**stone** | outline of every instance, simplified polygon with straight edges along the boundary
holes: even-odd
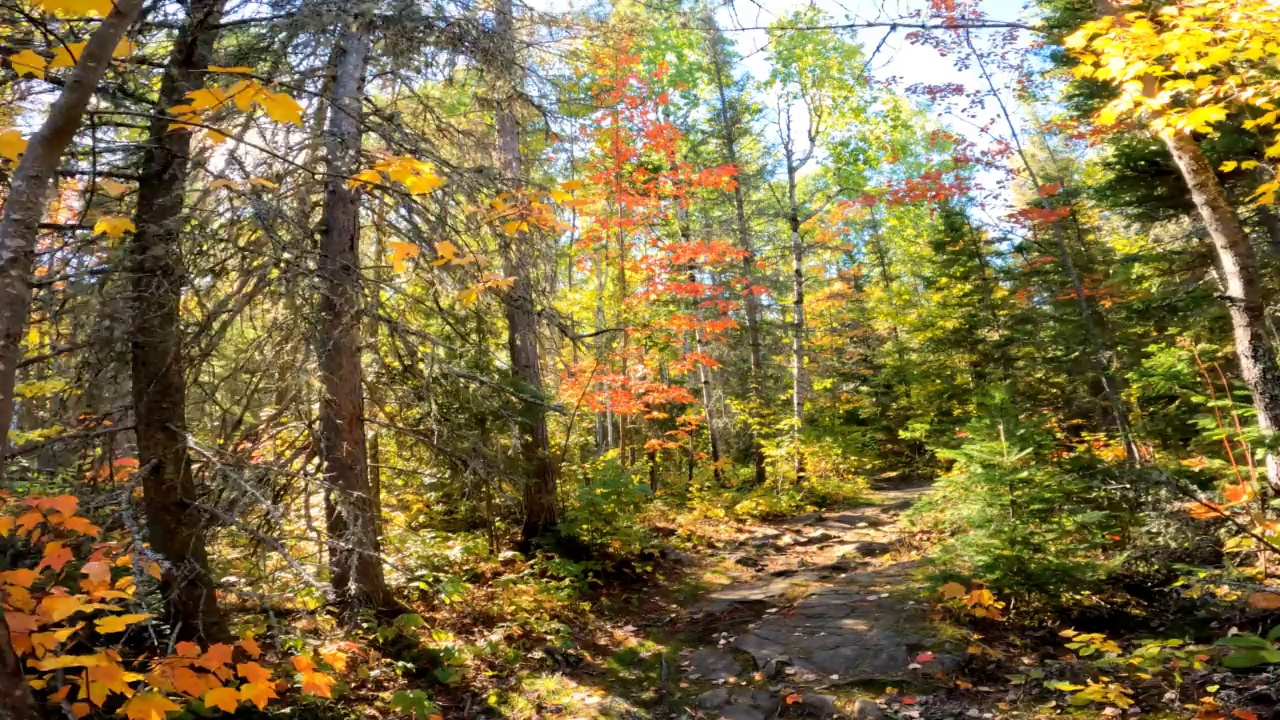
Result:
[[[824,518],[820,513],[814,512],[798,515],[792,518],[792,522],[798,524],[812,524],[820,521]]]
[[[862,720],[883,720],[887,717],[884,712],[878,704],[870,699],[860,698],[855,703],[853,709],[853,717]]]
[[[753,707],[733,705],[721,709],[717,717],[723,720],[767,720],[767,713]]]
[[[729,691],[725,688],[717,688],[705,692],[699,695],[697,699],[697,703],[700,708],[708,710],[713,710],[721,708],[729,704]]]
[[[846,513],[829,518],[831,522],[851,527],[864,526],[878,526],[887,524],[883,519],[870,515]]]
[[[700,679],[723,680],[738,676],[743,670],[731,653],[715,648],[703,648],[693,652],[689,660],[690,675],[697,675]]]
[[[852,549],[857,553],[865,557],[875,557],[885,555],[893,551],[895,547],[888,543],[869,541],[854,543]]]
[[[803,544],[808,545],[824,543],[834,539],[836,536],[833,534],[824,530],[818,530],[804,537]]]
[[[908,509],[914,505],[916,501],[910,498],[903,498],[880,506],[883,511],[898,512]]]
[[[762,564],[759,559],[746,555],[741,555],[734,558],[734,563],[741,566],[755,569],[761,567]]]
[[[695,558],[690,554],[682,551],[666,548],[662,552],[662,556],[668,561],[683,565],[693,564]]]
[[[836,697],[832,695],[812,694],[803,694],[802,700],[802,704],[812,713],[819,717],[826,718],[834,716],[838,713],[838,709],[836,705]]]

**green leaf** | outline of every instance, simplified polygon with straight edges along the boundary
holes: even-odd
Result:
[[[1219,646],[1247,648],[1272,649],[1273,647],[1272,643],[1267,640],[1252,634],[1241,634],[1220,639],[1215,644]]]
[[[1277,627],[1272,628],[1270,632],[1267,634],[1266,639],[1273,642],[1280,639],[1280,625],[1275,626]]]
[[[1225,667],[1236,669],[1252,668],[1260,665],[1280,663],[1280,651],[1272,650],[1259,650],[1251,649],[1233,652],[1223,658],[1222,663]]]

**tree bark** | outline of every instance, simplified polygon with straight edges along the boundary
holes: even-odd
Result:
[[[501,248],[505,276],[513,279],[513,285],[502,298],[508,330],[508,346],[513,378],[523,396],[519,416],[522,461],[525,477],[523,485],[524,518],[521,539],[526,544],[555,528],[558,522],[557,503],[557,471],[550,450],[537,332],[537,318],[533,295],[532,268],[536,261],[531,234],[519,231],[514,237],[502,235]],[[496,158],[505,181],[518,193],[524,184],[520,144],[520,125],[514,110],[518,100],[519,82],[512,0],[499,0],[495,5],[495,51],[490,54],[492,74],[497,85],[494,112],[497,139]]]
[[[744,301],[744,312],[746,320],[750,363],[750,385],[753,398],[762,410],[765,406],[763,383],[763,358],[759,317],[760,311],[759,300],[753,291],[756,258],[745,210],[745,196],[742,184],[743,169],[738,158],[738,121],[730,115],[725,76],[727,67],[723,39],[712,15],[708,14],[705,21],[708,27],[709,42],[719,102],[718,110],[726,158],[739,175],[734,189],[735,229],[740,249],[745,252],[742,269],[747,285]],[[767,482],[766,459],[763,446],[754,428],[751,433],[755,484],[762,485]]]
[[[168,117],[157,116],[152,122],[142,167],[131,254],[133,302],[132,387],[148,535],[152,548],[170,562],[161,580],[161,591],[167,599],[170,625],[179,639],[223,640],[229,635],[218,607],[206,551],[204,523],[192,506],[196,491],[186,439],[186,395],[180,303],[185,277],[180,247],[191,146],[190,128],[172,128]],[[209,64],[226,0],[192,0],[186,22],[176,38],[158,94],[159,111],[183,103],[186,94],[202,86],[202,72]]]
[[[700,360],[698,364],[698,377],[704,409],[704,418],[707,425],[708,440],[714,480],[718,483],[723,482],[723,474],[720,465],[720,446],[715,421],[710,369]],[[706,355],[702,331],[700,326],[703,320],[701,311],[697,308],[699,302],[694,299],[694,350],[700,358]],[[687,245],[690,241],[690,237],[686,210],[681,207],[678,211],[680,232],[682,239]],[[698,280],[695,265],[689,265],[687,279],[690,284],[697,284]]]
[[[0,612],[0,720],[40,720],[41,714],[40,709],[33,696],[24,674],[21,662],[11,642],[9,629],[3,612]],[[0,593],[0,605],[4,596]]]
[[[22,338],[27,328],[32,292],[29,280],[33,269],[38,228],[54,186],[59,160],[81,125],[83,116],[99,82],[109,66],[114,49],[141,10],[142,0],[118,0],[116,6],[93,34],[41,127],[29,141],[27,148],[12,176],[0,226],[0,459],[8,452],[8,433],[14,414],[14,388]]]
[[[360,309],[359,198],[347,182],[359,164],[362,139],[362,100],[371,39],[371,21],[366,11],[358,8],[341,28],[338,41],[325,142],[327,175],[317,270],[320,292],[316,349],[322,387],[320,422],[322,461],[328,485],[326,495],[326,523],[329,545],[331,580],[339,606],[347,611],[365,607],[386,608],[394,604],[385,580],[377,531],[380,499],[373,497],[369,480],[363,410]]]
[[[1259,428],[1266,436],[1280,428],[1280,372],[1275,351],[1267,333],[1265,300],[1254,253],[1238,215],[1229,202],[1211,166],[1192,137],[1187,133],[1175,132],[1161,136],[1185,181],[1210,237],[1222,277],[1223,295],[1231,316],[1237,360],[1241,374],[1252,394]],[[1268,452],[1265,463],[1269,483],[1274,492],[1280,492],[1280,465],[1275,454]]]
[[[806,478],[805,456],[801,444],[801,434],[804,424],[805,383],[804,372],[805,342],[805,321],[804,250],[796,191],[796,165],[788,156],[788,190],[789,204],[788,223],[790,230],[793,273],[792,332],[793,396],[793,441],[795,445],[795,482],[802,483]]]
[[[120,0],[92,35],[40,129],[33,136],[11,178],[0,226],[0,463],[8,451],[8,432],[14,415],[14,390],[22,340],[28,324],[32,291],[30,283],[35,257],[35,247],[39,226],[55,182],[59,160],[80,127],[88,105],[108,67],[115,47],[141,11],[142,0]],[[0,718],[7,720],[36,720],[40,715],[10,640],[7,624],[0,619]]]

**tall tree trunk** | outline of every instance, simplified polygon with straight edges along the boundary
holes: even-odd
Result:
[[[331,579],[339,606],[348,611],[363,607],[384,608],[394,604],[383,573],[380,543],[377,535],[379,500],[373,496],[369,480],[363,412],[360,311],[361,299],[359,256],[359,199],[347,182],[359,164],[362,139],[362,101],[371,37],[371,20],[365,10],[356,10],[342,26],[338,41],[325,142],[327,179],[320,237],[317,271],[320,288],[318,333],[316,349],[322,387],[320,414],[321,453],[327,482],[326,513]]]
[[[1268,337],[1266,321],[1266,304],[1253,250],[1236,211],[1230,204],[1212,168],[1191,135],[1181,131],[1161,136],[1185,181],[1210,237],[1222,278],[1224,300],[1227,304],[1232,322],[1236,353],[1241,375],[1250,389],[1257,413],[1258,426],[1263,433],[1269,435],[1280,428],[1280,372],[1274,347]],[[1280,463],[1273,452],[1266,455],[1267,476],[1273,491],[1280,492]]]
[[[700,385],[711,458],[714,481],[721,484],[723,477],[720,462],[721,458],[719,440],[715,421],[710,369],[700,361],[698,365],[698,381]],[[705,346],[701,329],[702,313],[697,307],[698,301],[694,299],[694,317],[695,325],[694,332],[695,352],[700,358],[705,356]],[[687,217],[687,212],[683,207],[678,210],[680,232],[682,239],[686,245],[691,241]],[[698,280],[695,266],[691,264],[688,269],[687,281],[691,284],[697,284]]]
[[[760,311],[759,300],[753,291],[756,258],[745,210],[745,194],[743,188],[743,170],[738,157],[738,130],[740,120],[731,115],[727,93],[725,76],[728,71],[728,60],[725,55],[724,41],[712,15],[708,13],[704,21],[708,28],[709,42],[719,102],[718,111],[726,158],[739,175],[734,189],[735,229],[739,247],[745,254],[743,261],[743,276],[747,284],[744,306],[747,328],[750,364],[750,384],[753,398],[762,410],[765,405],[763,382],[763,357],[759,319]],[[762,486],[767,481],[765,452],[757,431],[752,429],[752,453],[754,468],[754,482]]]
[[[171,126],[169,118],[157,116],[152,122],[141,175],[131,255],[133,301],[132,388],[148,535],[152,547],[171,563],[161,579],[162,589],[169,604],[169,620],[177,636],[184,639],[202,638],[213,641],[227,638],[227,628],[219,610],[209,569],[202,516],[190,506],[196,495],[186,440],[186,391],[179,305],[185,281],[179,238],[185,222],[184,203],[191,149],[191,129]],[[192,0],[186,22],[175,41],[159,91],[158,106],[161,110],[181,104],[186,94],[202,86],[203,71],[209,64],[226,0]]]
[[[27,148],[12,176],[0,224],[0,464],[8,451],[8,432],[14,414],[14,390],[23,337],[27,328],[32,294],[30,280],[33,270],[38,229],[55,182],[58,162],[80,127],[85,112],[97,85],[107,70],[115,47],[140,12],[143,0],[117,0],[115,7],[93,33],[58,98],[54,101],[42,126],[29,141]],[[0,625],[0,719],[34,720],[40,716],[9,638],[7,624]]]
[[[525,476],[523,486],[524,520],[522,527],[522,543],[528,543],[557,526],[557,472],[550,450],[537,334],[538,326],[533,294],[532,269],[536,261],[531,234],[520,232],[514,237],[502,236],[501,247],[505,276],[514,279],[513,285],[502,298],[508,329],[508,346],[513,377],[523,397],[519,414],[522,458]],[[505,181],[518,193],[523,185],[523,171],[520,150],[520,125],[514,110],[520,96],[513,9],[511,0],[498,0],[495,6],[494,36],[497,48],[489,55],[495,63],[491,71],[497,83],[494,112],[497,140],[496,157]]]
[[[78,130],[96,87],[108,68],[114,49],[140,11],[142,0],[118,0],[115,7],[90,38],[62,91],[52,105],[42,126],[31,139],[12,177],[0,225],[0,458],[7,454],[9,429],[14,413],[14,389],[21,342],[27,328],[32,292],[29,280],[33,269],[38,228],[54,186],[57,167],[62,155]]]
[[[804,372],[805,338],[804,250],[796,187],[796,165],[788,155],[788,192],[789,204],[788,223],[790,231],[793,278],[792,362],[793,366],[793,440],[795,447],[795,482],[802,483],[806,478],[805,456],[801,444],[801,434],[804,424],[805,382]]]

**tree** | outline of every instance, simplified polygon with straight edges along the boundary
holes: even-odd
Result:
[[[523,491],[524,511],[521,540],[527,544],[557,525],[557,469],[550,450],[538,339],[537,310],[534,303],[533,272],[538,257],[533,234],[521,229],[518,222],[514,233],[503,232],[500,243],[504,275],[513,280],[512,288],[503,295],[512,374],[521,398],[521,447],[525,478]],[[513,8],[511,0],[498,0],[495,7],[494,48],[487,58],[495,81],[494,120],[496,131],[496,159],[504,181],[517,196],[524,191],[524,182],[520,143],[520,122],[516,112],[520,95]]]
[[[373,24],[372,7],[365,3],[343,17],[332,61],[333,73],[325,138],[325,198],[319,234],[319,257],[316,270],[320,289],[316,349],[321,384],[320,441],[326,483],[326,519],[332,584],[340,605],[349,611],[364,607],[387,608],[394,604],[383,573],[377,518],[381,500],[373,496],[369,480],[364,421],[361,350],[360,205],[358,191],[350,182],[360,164],[363,133],[362,108]]]
[[[186,280],[179,242],[188,219],[183,203],[188,186],[193,127],[174,126],[165,112],[152,121],[141,170],[131,252],[133,292],[132,383],[137,439],[149,538],[153,548],[168,560],[164,592],[169,599],[170,619],[178,639],[223,640],[228,632],[217,605],[204,536],[205,517],[194,507],[196,491],[187,445],[186,394],[186,365],[179,308]],[[203,72],[210,64],[226,0],[194,0],[175,42],[161,82],[157,106],[163,110],[181,105],[202,85]]]

